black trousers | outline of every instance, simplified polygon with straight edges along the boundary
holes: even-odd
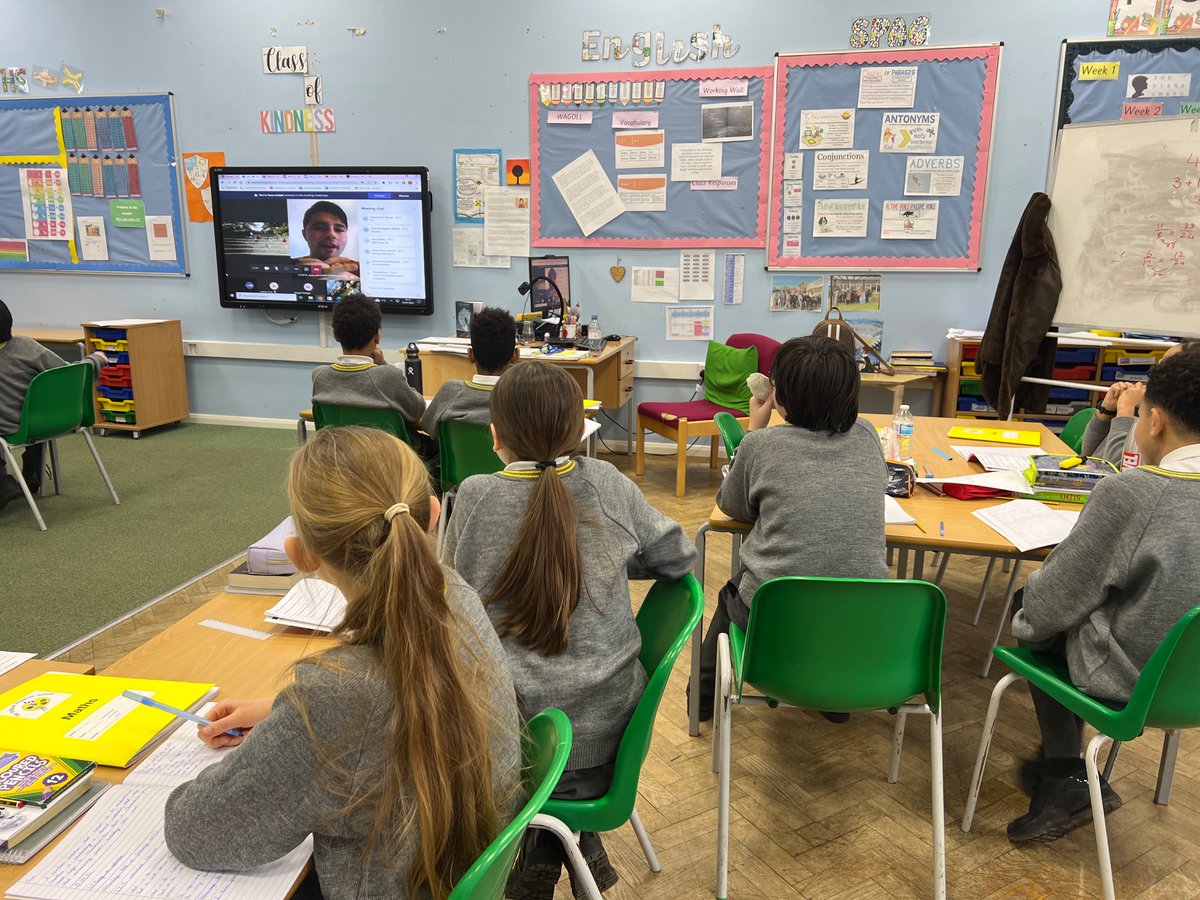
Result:
[[[1083,720],[1034,685],[1028,684],[1042,738],[1042,754],[1045,759],[1058,758],[1080,758],[1082,754]],[[1037,650],[1065,657],[1065,634],[1059,634],[1048,644],[1038,644]],[[1012,611],[1013,615],[1022,608],[1023,588],[1014,595]],[[1020,646],[1030,646],[1024,642],[1017,641]]]
[[[728,634],[731,623],[735,623],[743,630],[748,628],[749,609],[742,600],[735,584],[729,580],[719,593],[717,605],[701,647],[699,687],[699,708],[703,714],[711,715],[714,700],[717,660],[718,639],[721,634]]]
[[[36,492],[41,487],[45,456],[46,443],[38,443],[25,448],[22,458],[22,474],[31,491]],[[0,452],[0,480],[7,474],[6,470],[5,457]]]

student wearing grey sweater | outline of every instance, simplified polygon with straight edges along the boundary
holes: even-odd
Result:
[[[1185,353],[1153,367],[1134,432],[1142,454],[1142,466],[1105,479],[1093,490],[1073,530],[1027,580],[1011,627],[1020,644],[1062,654],[1077,688],[1117,708],[1127,701],[1145,663],[1174,623],[1200,600],[1200,556],[1195,547],[1200,529],[1200,353]],[[1043,742],[1042,760],[1027,766],[1027,781],[1036,782],[1029,812],[1008,826],[1011,841],[1052,840],[1091,819],[1081,748],[1083,722],[1042,692],[1030,686]],[[1120,798],[1103,782],[1106,812],[1120,806]]]
[[[791,338],[777,352],[772,373],[772,392],[766,401],[751,400],[750,427],[717,494],[717,507],[737,521],[754,523],[740,550],[741,569],[723,589],[701,651],[700,719],[712,718],[718,635],[727,633],[731,621],[746,629],[754,593],[763,582],[782,576],[887,578],[884,530],[885,463],[876,429],[857,415],[860,379],[853,357],[839,342],[821,336]],[[787,424],[767,428],[774,408],[783,414]]]
[[[423,428],[435,437],[440,421],[462,421],[472,425],[485,426],[491,422],[490,406],[491,394],[501,374],[512,364],[519,360],[519,352],[516,345],[516,323],[511,315],[503,309],[488,307],[472,315],[470,326],[470,346],[468,350],[468,361],[476,367],[476,374],[466,381],[452,379],[444,382],[428,405],[422,420]]]

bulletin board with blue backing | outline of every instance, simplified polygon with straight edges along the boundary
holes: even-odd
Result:
[[[1067,125],[1200,114],[1200,38],[1132,39],[1119,37],[1107,39],[1066,40],[1061,44],[1059,89],[1056,100],[1056,131]]]
[[[171,93],[128,95],[69,95],[0,101],[0,271],[52,271],[77,273],[184,276],[188,275]],[[159,217],[146,223],[144,216]]]
[[[529,85],[531,161],[531,241],[533,245],[555,247],[763,247],[766,232],[767,158],[770,142],[773,71],[770,67],[741,67],[703,70],[531,75]],[[655,178],[662,186],[666,209],[637,208],[628,203],[624,213],[585,236],[551,176],[591,150],[616,189],[622,179],[644,199],[655,192]],[[752,104],[750,124],[741,119],[737,138],[722,138],[721,184],[671,180],[671,146],[676,143],[703,142],[705,106]],[[663,162],[616,169],[616,135],[637,130],[664,131]],[[657,125],[638,129],[614,129],[613,113],[647,113],[657,117]],[[588,124],[551,124],[555,112],[583,112]],[[597,99],[602,86],[605,101]]]
[[[774,127],[768,212],[767,267],[774,269],[847,269],[943,271],[972,271],[980,269],[983,220],[1002,44],[971,46],[906,48],[778,55],[776,59]],[[822,184],[833,189],[815,190],[817,154],[829,150],[867,151],[866,176],[845,166],[841,178],[830,177],[830,157],[823,157]],[[895,105],[859,107],[860,87],[875,90],[875,103],[886,97],[888,84],[895,87]],[[913,166],[941,166],[939,172],[909,170],[908,159],[921,158]],[[909,104],[901,89],[908,77],[916,77]],[[853,122],[850,139],[836,118]],[[825,111],[828,127],[821,124],[820,112]]]

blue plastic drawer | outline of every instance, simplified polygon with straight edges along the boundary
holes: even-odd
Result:
[[[111,400],[131,400],[134,396],[132,387],[121,388],[111,387],[104,385],[99,385],[95,388],[101,396]]]
[[[1055,357],[1055,367],[1063,367],[1092,364],[1096,363],[1098,350],[1093,348],[1061,348],[1057,350]]]
[[[961,396],[958,398],[957,409],[960,411],[976,413],[995,413],[994,408],[981,398],[966,396]]]
[[[1049,398],[1053,401],[1064,401],[1087,400],[1090,395],[1088,391],[1055,387],[1050,388]]]
[[[1104,365],[1102,369],[1102,381],[1124,381],[1147,382],[1149,375],[1149,367],[1122,367],[1115,365]]]
[[[125,329],[103,328],[98,327],[93,329],[93,336],[98,339],[111,342],[113,341],[124,340],[128,337]]]

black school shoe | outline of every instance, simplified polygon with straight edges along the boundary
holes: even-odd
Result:
[[[1009,824],[1006,832],[1011,843],[1021,843],[1031,841],[1050,842],[1079,827],[1093,821],[1085,765],[1081,759],[1051,759],[1045,761],[1027,813]],[[1121,799],[1104,778],[1100,776],[1103,812],[1107,814],[1122,806]]]
[[[508,878],[504,895],[509,900],[552,900],[561,872],[563,857],[563,850],[557,836],[542,829],[529,828],[526,832],[516,865]]]
[[[606,892],[618,883],[619,875],[611,864],[598,834],[594,832],[580,832],[580,850],[597,886],[601,893]],[[587,895],[582,885],[577,882],[573,868],[568,867],[573,893],[575,900],[586,900]]]
[[[24,496],[18,483],[14,477],[10,475],[5,475],[0,480],[0,510],[4,509],[10,501]]]

